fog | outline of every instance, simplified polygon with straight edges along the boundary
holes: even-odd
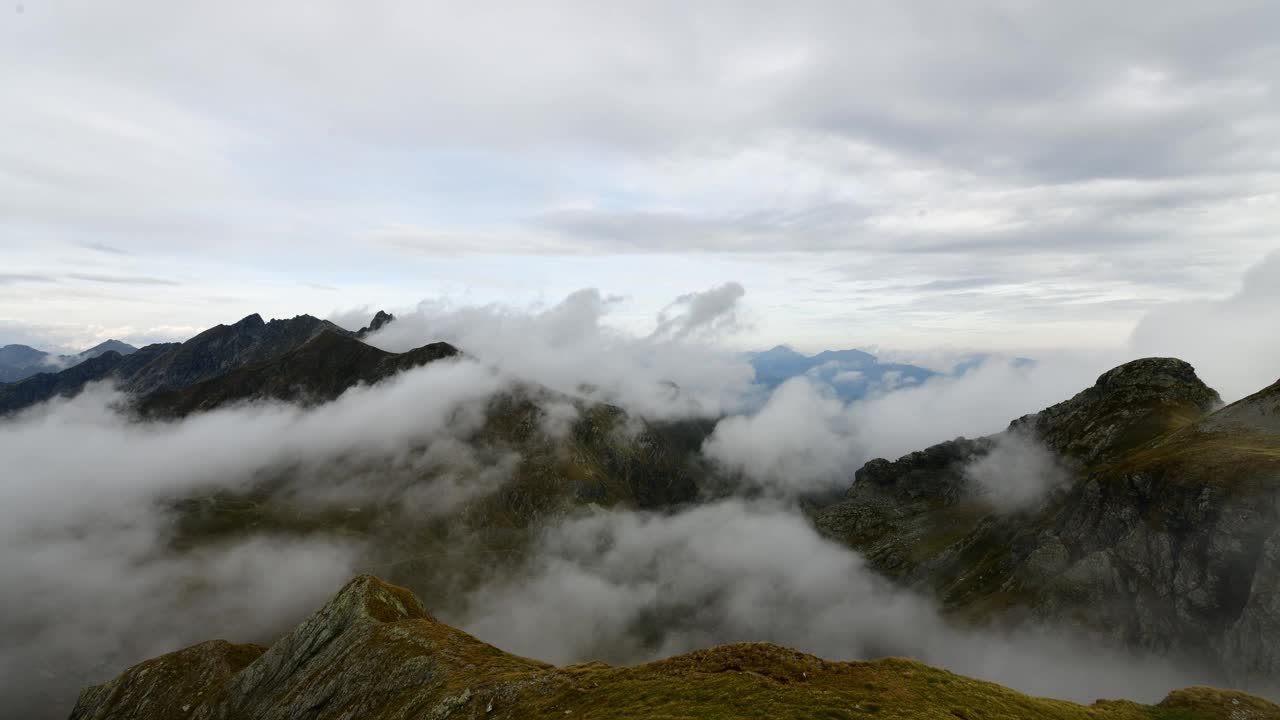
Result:
[[[644,337],[623,332],[604,321],[614,300],[593,288],[580,289],[553,306],[532,309],[503,306],[455,306],[441,301],[425,301],[409,311],[397,313],[397,319],[366,339],[372,345],[398,353],[438,340],[445,340],[484,362],[562,392],[617,404],[649,417],[714,416],[741,409],[758,397],[753,370],[743,358],[707,342],[736,326],[736,308],[745,291],[735,282],[701,292],[682,295],[655,319],[655,331]]]
[[[1110,366],[1110,358],[1052,354],[1029,366],[996,356],[960,377],[943,376],[843,405],[824,384],[797,377],[766,398],[741,357],[718,348],[713,339],[733,330],[742,287],[729,284],[676,299],[645,336],[628,335],[603,322],[610,299],[590,288],[534,311],[423,303],[375,335],[372,342],[395,351],[443,338],[462,346],[467,358],[436,362],[372,387],[354,387],[332,403],[307,409],[275,403],[247,403],[165,423],[130,419],[127,398],[104,385],[0,421],[0,455],[6,459],[0,501],[0,703],[31,718],[64,716],[81,686],[109,678],[132,662],[206,639],[269,642],[319,605],[374,556],[366,540],[335,534],[242,530],[190,546],[175,545],[175,502],[287,479],[280,492],[297,508],[375,507],[393,530],[451,516],[508,482],[521,457],[471,443],[490,399],[519,383],[536,382],[586,398],[619,402],[637,417],[721,416],[702,451],[748,495],[663,513],[595,510],[548,522],[520,566],[491,574],[441,609],[443,616],[505,650],[557,661],[637,662],[709,644],[741,640],[768,640],[838,660],[902,654],[1035,693],[1084,700],[1106,695],[1152,700],[1175,686],[1214,679],[1093,645],[1087,638],[1038,628],[955,630],[929,599],[887,586],[869,571],[858,554],[821,538],[795,504],[798,497],[846,488],[860,464],[873,456],[891,457],[960,435],[979,436],[1002,431],[1011,419],[1072,396]],[[971,479],[1009,510],[1026,506],[1062,479],[1050,455],[1019,438],[1006,437],[968,469]],[[579,413],[572,403],[548,394],[539,423],[549,443],[564,437]],[[440,565],[433,585],[452,587],[451,568]]]
[[[355,501],[396,501],[395,507],[419,520],[455,509],[460,504],[501,484],[511,469],[511,458],[483,459],[461,440],[483,420],[483,404],[508,381],[471,361],[441,361],[372,388],[354,388],[333,403],[309,410],[278,404],[248,404],[169,423],[132,422],[122,412],[126,398],[105,385],[92,387],[74,399],[51,402],[0,424],[0,454],[6,461],[0,480],[0,704],[18,717],[65,717],[80,686],[107,679],[128,664],[210,638],[268,641],[312,610],[354,573],[365,548],[343,537],[294,537],[250,530],[186,550],[171,546],[175,517],[170,501],[225,490],[243,490],[275,469],[286,468],[297,483],[290,498],[297,507],[345,507]]]
[[[1101,696],[1156,701],[1173,687],[1212,679],[1152,658],[1140,658],[1100,647],[1078,637],[1041,630],[957,630],[947,623],[929,600],[894,588],[872,573],[857,554],[820,537],[800,513],[784,504],[727,500],[670,515],[597,511],[548,529],[535,557],[521,572],[497,579],[469,595],[467,607],[451,620],[510,651],[563,664],[597,658],[616,663],[635,663],[725,642],[770,641],[833,659],[867,659],[891,655],[912,657],[959,672],[1001,682],[1031,693],[1090,702]]]
[[[787,495],[825,491],[849,485],[853,470],[875,457],[895,459],[906,453],[961,436],[980,437],[1003,431],[1011,420],[1066,399],[1095,382],[1097,376],[1110,367],[1106,357],[1056,354],[1030,366],[1005,357],[993,357],[961,376],[937,376],[917,385],[882,391],[843,405],[828,387],[807,377],[793,378],[777,388],[759,410],[722,419],[702,449],[724,468],[739,473],[750,484]],[[1033,467],[1033,451],[1002,447],[991,467],[977,470],[985,479],[1007,487]],[[997,480],[998,469],[1021,462],[1025,464],[1003,480]],[[1037,467],[1035,486],[1046,487],[1047,468]]]

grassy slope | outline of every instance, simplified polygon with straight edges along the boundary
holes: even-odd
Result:
[[[315,618],[363,605],[359,618],[320,634],[341,645],[341,663],[309,660],[310,655],[288,656],[282,666],[269,664],[274,649],[210,642],[141,663],[110,683],[86,691],[75,720],[115,717],[157,720],[178,703],[191,704],[194,718],[215,717],[300,702],[316,720],[342,717],[381,718],[575,718],[647,720],[757,718],[854,719],[858,718],[1073,719],[1254,720],[1280,719],[1280,706],[1237,692],[1196,687],[1175,692],[1155,707],[1124,701],[1100,701],[1088,706],[1031,696],[904,659],[888,658],[870,662],[832,662],[767,643],[733,644],[702,650],[639,666],[616,668],[600,663],[558,667],[509,654],[429,617],[409,591],[366,576],[353,582]],[[284,678],[269,668],[286,667]],[[258,668],[258,679],[243,683]]]

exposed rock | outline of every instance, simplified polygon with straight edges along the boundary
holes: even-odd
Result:
[[[1087,463],[1114,456],[1197,419],[1221,405],[1221,397],[1197,377],[1191,365],[1181,360],[1170,358],[1146,358],[1125,363],[1101,375],[1094,386],[1081,392],[1071,399],[1014,421],[1010,428],[1031,430],[1052,450],[1065,457],[1077,459]]]
[[[990,439],[944,443],[893,462],[874,460],[860,470],[846,500],[817,512],[816,523],[823,532],[858,548],[879,571],[907,585],[933,592],[950,610],[971,618],[1034,616],[1044,621],[1088,628],[1130,646],[1208,663],[1242,684],[1274,678],[1280,668],[1280,648],[1267,638],[1280,637],[1280,607],[1276,600],[1280,571],[1280,438],[1273,421],[1275,386],[1211,414],[1219,399],[1184,362],[1164,358],[1130,362],[1102,375],[1096,384],[1070,400],[1013,422],[1009,432],[1032,432],[1074,469],[1072,483],[1049,494],[1040,505],[1021,512],[1000,512],[965,486],[965,459],[983,454]]]
[[[381,329],[386,325],[395,320],[395,315],[379,310],[375,315],[369,325],[356,332],[355,337],[362,339],[369,335]]]
[[[895,657],[873,662],[833,662],[766,643],[747,643],[706,649],[632,668],[614,668],[599,662],[561,668],[508,654],[430,617],[411,593],[366,575],[351,581],[332,601],[267,650],[218,642],[207,643],[136,665],[108,683],[83,691],[71,720],[191,718],[195,720],[276,719],[491,718],[853,717],[863,714],[902,718],[977,718],[1136,719],[1157,716],[1156,709],[1127,702],[1101,701],[1089,707],[1032,697]],[[1239,692],[1190,687],[1170,694],[1159,706],[1187,720],[1248,717],[1263,720],[1280,719],[1280,706]]]

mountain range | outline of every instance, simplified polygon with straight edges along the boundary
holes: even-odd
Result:
[[[310,480],[299,467],[274,468],[243,488],[172,498],[172,546],[194,550],[265,529],[280,537],[355,535],[369,539],[385,577],[418,593],[363,575],[317,613],[268,647],[212,641],[143,663],[83,692],[72,718],[407,717],[941,717],[1280,718],[1280,708],[1252,696],[1201,687],[1175,692],[1157,706],[1104,701],[1088,707],[1041,699],[904,660],[840,664],[767,644],[729,645],[626,669],[591,663],[563,668],[507,654],[431,618],[422,603],[443,607],[482,575],[513,569],[544,530],[586,506],[671,512],[734,493],[732,479],[701,453],[717,418],[655,422],[524,382],[488,400],[482,420],[460,439],[478,454],[515,453],[516,464],[501,488],[406,529],[395,505],[373,501],[335,511],[297,504],[296,492]],[[1264,688],[1280,674],[1280,382],[1227,406],[1181,359],[1143,358],[1112,368],[1070,399],[1020,418],[996,435],[957,439],[857,468],[845,496],[806,504],[807,517],[824,536],[858,552],[878,577],[937,601],[952,621],[964,625],[1039,623],[1104,639],[1116,646],[1210,667],[1225,683]],[[461,350],[440,341],[398,355],[369,346],[362,338],[395,319],[382,312],[356,333],[307,315],[267,322],[257,315],[204,331],[186,342],[150,345],[127,354],[109,348],[67,369],[0,386],[0,413],[13,412],[109,378],[124,391],[136,416],[148,421],[182,418],[262,398],[310,406],[331,402],[353,387],[384,382],[410,368],[463,358]],[[850,389],[927,381],[933,370],[886,363],[856,349],[805,356],[781,346],[749,358],[763,384],[815,373],[831,381],[848,372]],[[357,458],[338,472],[383,475],[383,485],[426,483],[436,470],[362,465]],[[545,431],[556,403],[577,411],[563,433]],[[1015,482],[1031,473],[1054,482],[1023,499]],[[470,560],[478,553],[493,553],[483,567]]]
[[[127,355],[138,349],[130,345],[112,338],[76,355],[56,355],[21,344],[12,344],[0,347],[0,383],[12,383],[42,373],[53,372],[70,367],[109,352]]]
[[[857,349],[825,350],[813,355],[804,355],[785,345],[779,345],[769,350],[747,354],[746,359],[755,371],[756,382],[771,390],[791,378],[804,377],[829,386],[840,400],[846,403],[863,398],[870,394],[891,392],[898,389],[916,386],[941,375],[960,376],[979,367],[993,356],[983,353],[972,353],[961,356],[944,372],[906,363],[882,362],[873,354]],[[1024,367],[1035,364],[1032,359],[1016,357],[1009,360],[1014,367]]]

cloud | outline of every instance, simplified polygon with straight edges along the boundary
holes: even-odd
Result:
[[[374,386],[352,389],[330,404],[308,410],[266,402],[222,409],[170,423],[133,422],[115,409],[124,399],[105,386],[91,387],[75,399],[50,402],[0,423],[0,453],[7,459],[0,490],[0,697],[8,711],[26,717],[64,717],[80,686],[105,680],[130,663],[213,637],[268,641],[316,607],[378,551],[357,535],[306,534],[274,519],[225,537],[186,534],[187,543],[174,543],[184,519],[181,500],[239,493],[264,484],[275,489],[265,502],[279,503],[290,519],[342,514],[353,508],[379,508],[379,522],[393,534],[452,513],[472,499],[493,491],[508,479],[519,458],[510,452],[483,452],[465,440],[482,423],[488,398],[507,386],[505,378],[471,361],[440,361]]]
[[[763,408],[751,415],[735,415],[721,420],[703,446],[703,452],[723,467],[742,476],[751,483],[791,495],[845,485],[857,465],[859,449],[851,440],[855,433],[845,409],[838,400],[824,395],[806,378],[799,377],[786,381],[774,391]]]
[[[1280,326],[1280,253],[1271,253],[1246,272],[1238,291],[1229,297],[1215,300],[1194,300],[1175,303],[1152,310],[1134,328],[1129,344],[1136,355],[1177,357],[1192,363],[1201,378],[1217,390],[1228,403],[1261,389],[1280,379],[1280,337],[1272,329]]]
[[[1213,679],[1210,675],[1182,671],[1161,659],[1130,657],[1075,635],[1039,629],[954,628],[927,599],[892,587],[872,572],[857,554],[820,537],[800,512],[783,505],[727,500],[671,514],[596,511],[547,529],[524,567],[498,575],[474,591],[446,619],[511,652],[564,664],[598,659],[626,665],[725,642],[770,641],[833,659],[871,659],[888,655],[905,656],[999,682],[1033,694],[1090,702],[1101,696],[1154,701],[1175,687]]]
[[[83,248],[111,255],[129,255],[129,252],[120,248],[98,241],[83,241],[75,244]]]
[[[683,339],[693,335],[711,337],[737,327],[737,304],[745,294],[742,284],[732,281],[705,291],[681,295],[659,315],[657,328],[652,332],[655,338]]]
[[[72,273],[67,276],[72,279],[89,282],[128,285],[153,285],[176,286],[181,283],[169,279],[145,276],[102,274],[104,273]]]
[[[0,275],[0,285],[7,285],[31,283],[50,283],[57,282],[55,278],[46,275],[17,273],[4,273]]]
[[[499,305],[460,307],[437,301],[423,301],[415,309],[395,311],[396,319],[366,341],[385,350],[401,352],[438,339],[448,341],[482,362],[493,364],[514,375],[572,395],[621,404],[629,410],[648,417],[713,416],[736,409],[756,393],[751,366],[735,354],[698,340],[709,333],[725,331],[731,327],[735,304],[744,290],[734,282],[702,293],[683,294],[672,306],[679,311],[658,317],[659,330],[644,338],[629,334],[604,323],[605,317],[619,300],[591,287],[574,292],[552,306],[521,307]]]
[[[1068,470],[1060,464],[1054,454],[1035,439],[1018,432],[1010,431],[998,436],[990,452],[978,457],[964,468],[965,475],[994,506],[1006,510],[1017,510],[1029,507],[1046,496],[1050,490],[1065,485],[1071,479]]]
[[[825,491],[851,484],[854,470],[875,457],[897,458],[905,453],[960,436],[977,437],[1000,432],[1015,418],[1048,407],[1093,384],[1098,374],[1117,364],[1110,357],[1048,355],[1031,366],[1006,357],[989,357],[961,376],[937,375],[917,384],[886,384],[865,398],[842,405],[830,388],[810,377],[793,378],[778,388],[756,411],[721,418],[702,450],[726,469],[739,474],[747,483],[787,497]],[[1053,474],[1036,451],[1009,440],[990,463],[975,471],[992,489],[1027,482],[1027,495]],[[1036,472],[1036,478],[1023,477],[1022,472]]]

